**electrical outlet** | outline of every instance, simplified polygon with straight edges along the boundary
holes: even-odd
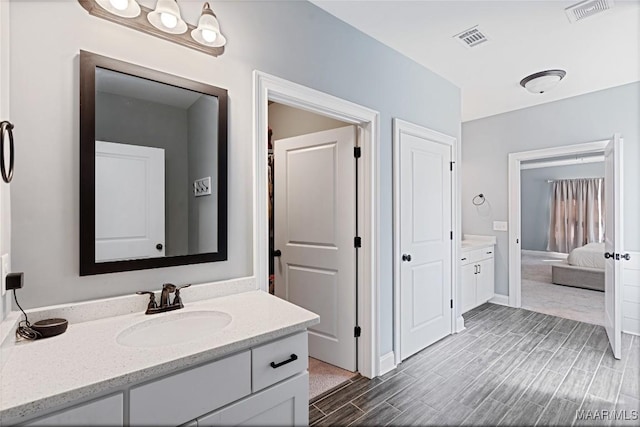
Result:
[[[194,193],[195,197],[205,196],[207,195],[211,195],[211,177],[206,177],[194,181],[193,187],[194,189]]]
[[[508,222],[504,221],[494,221],[493,224],[493,230],[496,231],[508,231]]]
[[[10,254],[5,254],[1,256],[0,265],[0,272],[1,282],[0,286],[1,290],[1,294],[3,297],[6,293],[6,277],[9,272],[10,264]]]

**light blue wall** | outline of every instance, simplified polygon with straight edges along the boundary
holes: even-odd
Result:
[[[463,232],[470,234],[496,235],[498,243],[496,249],[496,293],[508,295],[508,237],[506,232],[494,232],[491,225],[494,220],[508,220],[508,153],[610,139],[615,132],[621,133],[624,138],[624,220],[625,250],[630,251],[640,250],[640,194],[637,190],[640,186],[640,148],[638,139],[640,135],[640,82],[617,87],[464,123],[462,127],[462,159],[461,163],[462,197],[462,220]],[[480,214],[471,203],[472,196],[479,193],[484,193],[489,203],[489,210]]]
[[[379,158],[380,214],[379,270],[380,274],[380,353],[386,354],[392,346],[392,118],[397,117],[460,138],[460,90],[448,81],[307,2],[295,1],[217,1],[211,2],[228,40],[225,53],[217,58],[90,16],[77,1],[12,2],[11,66],[12,116],[21,133],[18,171],[13,186],[14,270],[26,272],[26,284],[20,299],[25,308],[127,294],[143,289],[159,289],[162,283],[199,283],[246,276],[253,274],[252,124],[253,118],[252,72],[257,69],[374,109],[381,113]],[[79,75],[77,57],[81,49],[229,89],[229,260],[224,262],[84,277],[78,277]],[[183,15],[193,23],[200,14],[202,2],[180,2]],[[32,188],[43,188],[36,198]],[[46,28],[46,38],[42,32],[33,28]]]
[[[521,174],[521,233],[522,249],[540,251],[546,251],[548,239],[551,193],[552,184],[546,181],[551,180],[586,178],[597,178],[604,177],[604,162],[582,164],[551,167],[523,170]]]

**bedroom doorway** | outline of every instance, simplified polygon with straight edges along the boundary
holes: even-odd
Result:
[[[604,317],[603,322],[615,357],[619,359],[621,335],[621,309],[620,305],[621,275],[620,263],[604,255],[609,252],[619,252],[622,237],[621,204],[622,189],[620,152],[621,148],[621,138],[617,133],[609,140],[509,154],[509,306],[522,307],[522,239],[523,235],[522,220],[522,168],[528,164],[546,162],[552,159],[565,159],[576,156],[584,158],[605,155],[605,170],[604,193],[606,197],[603,214],[606,220],[607,230],[605,247],[597,249],[606,260],[604,272]],[[573,271],[565,269],[559,270],[559,274],[564,275],[563,281],[567,280],[583,284],[596,281],[592,274],[587,278],[579,276],[585,273],[581,267]],[[567,267],[564,263],[555,266]]]
[[[604,152],[575,156],[541,160],[532,160],[521,162],[521,307],[533,311],[597,325],[604,324],[604,198]]]

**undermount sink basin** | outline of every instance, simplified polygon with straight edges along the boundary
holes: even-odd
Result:
[[[116,339],[118,344],[130,347],[158,347],[186,343],[203,339],[222,330],[231,322],[232,318],[228,313],[217,311],[191,311],[154,315],[158,317],[137,323],[120,332]]]

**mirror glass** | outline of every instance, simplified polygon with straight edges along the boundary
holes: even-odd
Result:
[[[92,54],[82,51],[81,58],[81,188],[81,215],[86,223],[92,222],[91,230],[81,230],[81,253],[92,249],[91,257],[81,256],[81,273],[89,274],[222,260],[226,257],[226,91],[221,89]],[[82,178],[90,174],[94,178],[90,188],[84,188]],[[90,201],[94,205],[91,213],[86,208]],[[92,234],[90,242],[84,232]],[[92,137],[85,141],[84,135]]]

